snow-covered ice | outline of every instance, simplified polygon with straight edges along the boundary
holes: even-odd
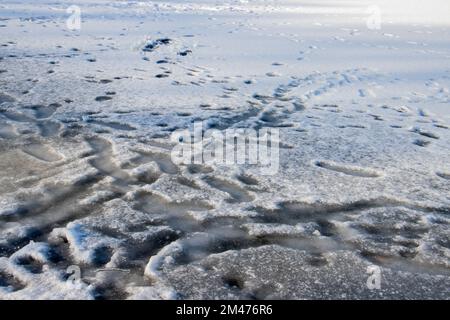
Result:
[[[365,0],[359,1],[254,0],[126,1],[101,0],[55,1],[3,0],[0,7],[0,299],[358,299],[450,299],[450,6],[448,1]],[[279,162],[276,174],[263,175],[257,165],[184,164],[172,161],[173,133],[183,129],[193,132],[197,123],[203,123],[203,129],[279,129]],[[381,276],[379,289],[367,285],[375,266]]]

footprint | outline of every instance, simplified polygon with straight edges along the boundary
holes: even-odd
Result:
[[[100,102],[111,100],[113,98],[110,96],[97,96],[95,99],[95,101]]]
[[[192,53],[192,51],[188,49],[186,50],[184,50],[177,53],[178,55],[182,56],[186,56],[191,53]]]
[[[159,195],[144,192],[140,194],[136,197],[136,203],[135,207],[139,210],[151,214],[174,215],[184,214],[188,211],[201,211],[214,209],[211,205],[203,201],[197,200],[187,200],[175,202],[172,202]]]
[[[168,38],[161,38],[151,41],[147,42],[142,49],[143,52],[152,52],[158,48],[162,45],[169,45],[172,41],[172,39]]]
[[[244,287],[244,281],[237,278],[235,277],[227,276],[222,278],[222,280],[225,286],[232,289],[237,289],[242,290]]]
[[[57,135],[59,132],[61,125],[60,123],[52,121],[44,121],[38,123],[38,127],[40,131],[40,134],[44,137],[51,137]]]
[[[0,104],[1,104],[5,102],[13,102],[16,100],[11,96],[0,92]]]
[[[413,128],[412,131],[413,132],[417,133],[428,138],[437,139],[439,139],[439,136],[438,136],[432,132],[423,130],[424,129],[417,128]]]
[[[31,118],[21,113],[17,113],[13,111],[9,110],[0,110],[0,114],[1,114],[8,119],[12,121],[19,122],[31,122],[32,120]]]
[[[53,162],[61,160],[63,157],[55,150],[52,147],[44,145],[38,143],[34,143],[22,147],[22,151],[27,154],[36,158],[42,161],[49,162]]]
[[[47,106],[39,105],[35,105],[30,107],[34,112],[36,118],[39,119],[44,119],[48,118],[54,114],[59,107],[61,107],[62,106],[58,103],[54,103]]]
[[[33,274],[37,274],[42,273],[43,268],[43,264],[32,257],[30,256],[22,256],[24,257],[17,258],[16,263],[17,264],[23,267],[28,271]]]
[[[109,153],[111,152],[112,148],[112,146],[110,142],[104,139],[96,137],[91,137],[86,139],[89,145],[93,150],[96,154]]]
[[[183,117],[187,117],[192,115],[192,113],[188,112],[177,112],[177,116]]]
[[[93,258],[92,262],[95,266],[99,267],[104,265],[110,261],[113,254],[113,250],[110,248],[106,246],[102,246],[95,248],[93,251]]]
[[[212,187],[219,190],[229,194],[232,197],[226,200],[226,201],[230,203],[235,203],[250,202],[254,200],[253,196],[245,190],[233,183],[214,177],[205,177],[204,180],[207,183]]]
[[[371,116],[374,120],[379,121],[384,121],[384,118],[382,116],[374,114],[369,114],[369,116]]]
[[[16,132],[15,127],[7,123],[0,123],[0,138],[7,139],[12,139],[18,136]]]
[[[436,175],[440,177],[441,178],[448,180],[450,180],[450,173],[442,172],[436,172]]]
[[[95,158],[89,161],[92,166],[98,170],[103,174],[110,176],[120,181],[129,181],[130,178],[128,173],[120,169],[118,165],[114,162],[112,144],[108,141],[104,139],[97,137],[92,137],[85,139],[89,145],[93,150],[96,156]]]
[[[159,153],[155,153],[146,151],[135,151],[141,155],[131,161],[135,164],[144,164],[152,161],[156,162],[160,170],[165,173],[170,174],[175,174],[179,173],[179,168],[174,164],[170,158],[170,156]]]
[[[285,117],[280,117],[275,111],[271,110],[269,111],[264,111],[260,117],[260,120],[266,123],[278,123],[281,119]]]
[[[128,131],[132,131],[137,129],[127,124],[115,122],[105,122],[91,119],[87,122],[99,125],[108,127],[114,129]]]
[[[242,174],[241,174],[237,176],[237,179],[243,183],[247,185],[252,186],[258,185],[258,180],[248,175]]]
[[[444,129],[448,129],[450,128],[446,125],[441,123],[435,123],[434,126],[438,128]]]
[[[188,172],[191,174],[207,173],[211,173],[213,170],[212,168],[205,166],[196,164],[192,164],[188,166]]]
[[[0,287],[6,287],[8,291],[12,292],[20,290],[26,287],[25,286],[21,281],[20,281],[10,274],[0,270]]]
[[[431,143],[432,142],[421,139],[415,139],[417,140],[413,141],[413,145],[414,144],[421,147],[425,147]]]
[[[177,178],[177,182],[182,185],[193,189],[200,190],[200,187],[195,181],[183,176],[181,176]]]
[[[344,164],[340,164],[328,161],[316,161],[315,164],[318,167],[334,171],[348,175],[367,178],[374,178],[379,177],[383,174],[375,170],[370,168],[366,168],[349,165]]]

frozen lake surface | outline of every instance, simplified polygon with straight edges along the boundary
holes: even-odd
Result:
[[[450,299],[450,5],[448,1],[341,1],[319,0],[141,1],[79,0],[73,8],[73,1],[37,1],[4,0],[0,4],[0,299],[320,299],[438,299]],[[170,138],[181,129],[193,132],[199,122],[205,130],[270,129],[279,132],[276,172],[264,175],[258,165],[245,164],[177,163],[171,156],[177,142]]]

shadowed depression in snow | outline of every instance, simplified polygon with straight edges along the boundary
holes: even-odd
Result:
[[[0,4],[0,299],[450,299],[450,65],[450,6],[448,1],[338,1],[270,0],[114,1],[110,0],[48,1],[3,0]]]

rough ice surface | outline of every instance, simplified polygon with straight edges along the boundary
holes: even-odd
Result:
[[[0,3],[0,299],[362,299],[450,299],[450,90],[450,7],[448,1],[370,1],[275,1],[131,1],[87,0],[76,3],[81,10],[81,30],[69,30],[66,23],[72,1],[35,1],[5,0]],[[261,175],[258,166],[238,165],[175,164],[170,156],[175,143],[169,138],[176,129],[192,129],[195,121],[204,121],[212,129],[277,127],[280,131],[280,166],[276,175]],[[375,266],[381,273],[379,289],[367,285]]]

